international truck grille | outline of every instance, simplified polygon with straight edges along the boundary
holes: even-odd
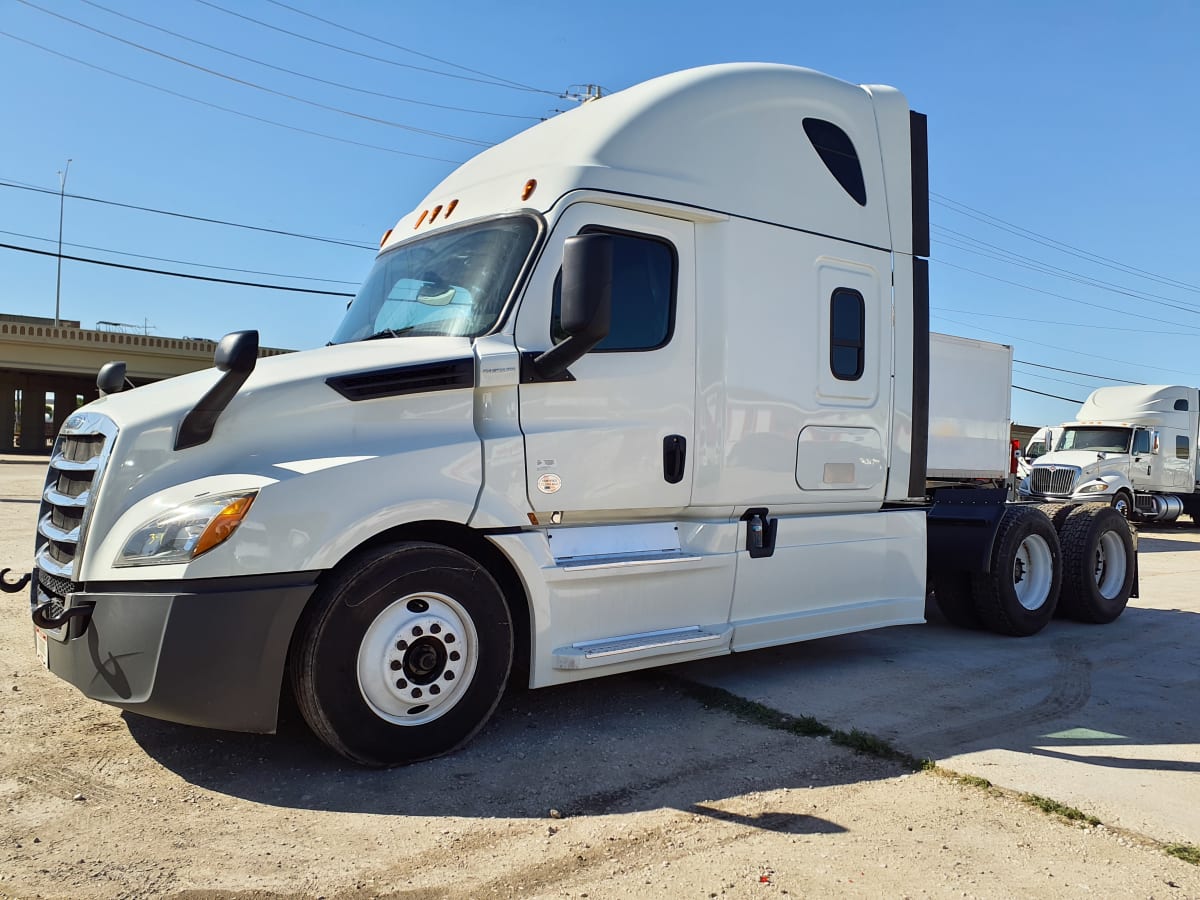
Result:
[[[1033,493],[1044,495],[1057,495],[1068,496],[1073,492],[1075,481],[1080,471],[1078,468],[1066,466],[1034,466],[1031,475],[1031,486]]]
[[[116,426],[105,417],[92,413],[77,413],[69,418],[54,445],[41,500],[35,544],[35,561],[38,571],[38,600],[59,601],[71,592],[76,563],[82,552],[89,518],[116,433]]]

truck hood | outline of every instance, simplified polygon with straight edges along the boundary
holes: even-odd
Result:
[[[446,465],[461,465],[464,459],[480,464],[479,440],[473,425],[474,352],[470,338],[406,337],[333,346],[263,359],[218,418],[210,438],[202,443],[176,451],[175,439],[184,416],[222,376],[213,368],[102,398],[81,410],[106,416],[117,426],[88,528],[99,539],[129,510],[148,498],[186,499],[206,493],[243,489],[270,489],[270,485],[336,466],[359,464],[385,470],[390,478],[405,470],[400,457],[432,448],[458,448],[446,453]],[[454,360],[470,360],[470,377],[452,389],[427,390],[404,381],[405,369]],[[338,391],[326,379],[358,375],[367,389]],[[474,469],[461,475],[463,483],[478,486],[480,476]]]
[[[218,422],[218,430],[226,417],[249,406],[258,407],[266,399],[302,385],[323,385],[327,378],[419,364],[471,357],[473,353],[471,339],[450,337],[405,337],[336,345],[261,359]],[[85,411],[104,414],[120,428],[139,428],[164,423],[175,417],[175,425],[220,378],[223,373],[211,368],[101,398],[86,406]],[[331,396],[337,396],[326,385]]]
[[[1103,460],[1098,458],[1095,450],[1068,450],[1048,453],[1038,458],[1033,467],[1038,468],[1046,468],[1052,466],[1071,466],[1080,468],[1083,475],[1097,474],[1103,470],[1122,463],[1128,460],[1128,455],[1119,453],[1105,453]]]

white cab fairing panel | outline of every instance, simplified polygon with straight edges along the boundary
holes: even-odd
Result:
[[[530,687],[537,687],[729,652],[729,609],[733,588],[738,522],[678,522],[557,529],[489,537],[515,565],[529,598],[532,648]]]
[[[734,627],[733,650],[744,650],[890,625],[924,622],[926,539],[924,510],[795,517],[779,519],[774,556],[757,558],[739,552],[732,620]]]
[[[516,329],[516,344],[521,351],[543,352],[552,346],[550,332],[553,293],[566,239],[590,227],[666,242],[677,259],[673,328],[666,344],[655,349],[617,352],[593,350],[568,368],[574,380],[520,385],[520,419],[525,438],[528,499],[535,511],[562,511],[576,521],[602,511],[618,511],[623,518],[655,517],[690,505],[693,462],[695,386],[693,223],[590,203],[570,205],[557,220],[521,302]],[[664,438],[680,435],[686,443],[685,469],[680,480],[671,484],[664,475]]]
[[[891,300],[882,283],[891,275],[889,253],[756,222],[735,220],[725,223],[697,226],[698,310],[696,477],[692,503],[697,506],[746,508],[755,506],[811,512],[878,509],[887,479],[860,490],[802,491],[798,482],[798,443],[805,428],[873,430],[885,449],[890,445]],[[866,315],[863,377],[855,382],[837,382],[830,371],[830,294],[840,286],[862,293]],[[805,468],[817,462],[806,456]]]

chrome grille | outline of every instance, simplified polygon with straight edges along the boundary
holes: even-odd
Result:
[[[99,486],[116,433],[116,426],[106,417],[93,413],[77,413],[68,419],[55,443],[42,496],[35,542],[35,562],[39,572],[38,582],[43,600],[64,597],[69,593],[77,562],[83,549],[89,515],[94,504],[95,490]]]
[[[1034,493],[1044,495],[1070,495],[1073,491],[1075,482],[1080,472],[1080,468],[1069,466],[1038,466],[1034,465],[1031,474],[1031,488]]]

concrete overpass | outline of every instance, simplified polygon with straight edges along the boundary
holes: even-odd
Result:
[[[213,366],[215,344],[212,340],[162,337],[81,328],[78,322],[61,321],[57,327],[52,319],[0,315],[0,452],[24,451],[44,454],[64,421],[77,407],[98,397],[95,381],[97,371],[106,361],[121,360],[127,363],[127,376],[136,386]],[[260,358],[290,352],[282,349],[260,348]]]

